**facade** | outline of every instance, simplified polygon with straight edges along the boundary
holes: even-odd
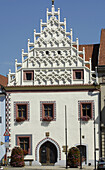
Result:
[[[101,129],[100,139],[101,153],[100,153],[101,155],[99,156],[105,157],[105,29],[102,29],[101,31],[100,46],[99,54],[98,69],[99,80],[100,86],[100,108],[101,122],[100,131]]]
[[[1,162],[5,154],[5,147],[4,142],[5,144],[5,139],[3,135],[4,135],[5,131],[5,96],[6,96],[3,90],[2,89],[2,85],[5,85],[6,87],[7,83],[7,77],[5,77],[1,75],[0,76],[0,162]]]
[[[60,8],[56,12],[53,4],[51,12],[47,9],[47,23],[40,22],[41,28],[40,34],[34,30],[34,41],[33,43],[28,40],[28,51],[27,53],[22,50],[22,63],[18,63],[16,58],[15,65],[15,73],[11,73],[9,69],[8,80],[8,86],[5,87],[6,93],[6,116],[8,116],[6,122],[6,129],[10,134],[10,139],[8,153],[9,156],[13,147],[17,145],[22,147],[26,155],[24,159],[33,160],[33,164],[40,165],[64,165],[66,159],[64,150],[65,146],[65,105],[67,110],[67,122],[68,140],[67,138],[68,148],[75,146],[80,147],[80,120],[81,118],[82,142],[82,153],[84,164],[94,164],[94,123],[95,121],[96,139],[96,148],[99,148],[99,135],[100,131],[99,124],[100,117],[99,116],[99,92],[97,84],[98,80],[97,68],[94,65],[94,70],[92,70],[91,57],[86,59],[85,48],[79,45],[77,38],[75,42],[73,41],[72,28],[69,33],[66,30],[66,18],[63,23],[60,20]],[[96,154],[97,160],[99,156],[99,150]]]

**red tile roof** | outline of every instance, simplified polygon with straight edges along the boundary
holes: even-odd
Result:
[[[0,85],[6,86],[8,82],[8,78],[2,75],[0,75]]]
[[[81,44],[83,45],[79,45],[79,51],[83,51],[83,47],[85,47],[85,60],[88,61],[89,61],[90,57],[91,58],[92,66],[92,70],[95,70],[95,67],[98,66],[98,57],[100,44],[86,44],[88,45],[84,44],[85,45]],[[83,58],[83,55],[81,55],[79,56]],[[88,65],[85,66],[89,67],[89,63]],[[74,47],[76,47],[75,45]]]
[[[101,32],[100,45],[99,59],[98,65],[105,65],[105,29],[102,29]]]
[[[92,70],[95,70],[95,68],[98,64],[98,58],[99,48],[100,44],[90,44],[86,45],[79,45],[79,50],[82,51],[84,46],[85,48],[85,60],[88,61],[89,61],[90,57],[91,58],[92,64]],[[80,55],[81,57],[83,56],[81,55]]]

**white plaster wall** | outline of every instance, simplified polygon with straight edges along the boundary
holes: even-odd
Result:
[[[99,118],[98,116],[99,112],[98,103],[98,92],[93,92],[95,93],[88,94],[88,92],[56,92],[40,93],[36,93],[32,92],[34,93],[11,93],[11,143],[12,149],[16,144],[15,135],[26,134],[32,134],[32,155],[29,155],[25,157],[27,158],[31,158],[35,159],[35,149],[38,143],[46,137],[44,132],[50,132],[50,136],[49,137],[55,140],[59,145],[61,149],[61,160],[65,160],[65,154],[62,150],[62,146],[65,145],[65,104],[67,107],[67,115],[68,121],[67,119],[68,125],[68,144],[69,148],[78,144],[79,144],[80,138],[80,133],[79,128],[80,124],[78,120],[78,101],[81,100],[94,100],[95,107],[96,127],[96,147],[99,148],[99,143],[98,139],[99,135],[99,131],[98,127],[99,123]],[[86,137],[81,141],[88,146],[87,148],[88,158],[88,162],[93,162],[94,158],[94,139],[93,141],[94,134],[94,130],[93,132],[94,127],[93,120],[91,120],[87,123],[82,125],[82,134]],[[16,125],[14,121],[14,105],[13,103],[17,101],[29,101],[30,103],[30,120]],[[46,122],[40,121],[40,101],[56,101],[56,121]]]
[[[5,132],[5,96],[4,95],[0,95],[0,117],[2,117],[2,123],[0,123],[0,142],[6,143],[5,142],[5,137],[3,136]],[[5,144],[1,145],[0,146],[0,161],[2,159],[5,154]]]

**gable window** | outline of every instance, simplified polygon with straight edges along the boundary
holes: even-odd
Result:
[[[87,121],[91,119],[94,119],[94,102],[92,101],[80,101],[78,102],[79,106],[78,104],[79,108],[79,119],[80,117],[83,121]]]
[[[49,51],[46,51],[46,54],[49,55]]]
[[[83,79],[83,70],[73,70],[73,79],[75,80],[79,80]]]
[[[58,54],[61,54],[61,51],[58,51]]]
[[[33,80],[34,78],[33,74],[34,76],[34,71],[23,71],[23,79],[26,80]]]
[[[21,135],[16,135],[16,144],[20,146],[23,150],[24,155],[31,154],[32,150],[31,152],[32,149],[31,146],[32,138],[31,140],[32,136],[30,135],[26,135],[28,136],[24,135],[23,136]]]
[[[27,104],[17,104],[16,107],[16,121],[19,122],[27,120]]]
[[[55,114],[56,110],[56,103],[54,102],[40,102],[41,109],[40,107],[41,111],[41,117],[42,119],[40,120],[47,121],[51,121],[56,119],[56,112]]]
[[[2,117],[0,115],[0,123],[2,123]]]

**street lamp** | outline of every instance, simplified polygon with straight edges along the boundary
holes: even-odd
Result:
[[[66,149],[66,170],[67,168],[67,117],[66,108],[66,104],[65,106],[65,137]]]
[[[96,170],[96,140],[95,127],[95,114],[94,117],[94,162],[95,170]]]
[[[81,113],[80,115],[80,169],[82,169],[82,147],[81,149],[82,142],[81,129]]]

